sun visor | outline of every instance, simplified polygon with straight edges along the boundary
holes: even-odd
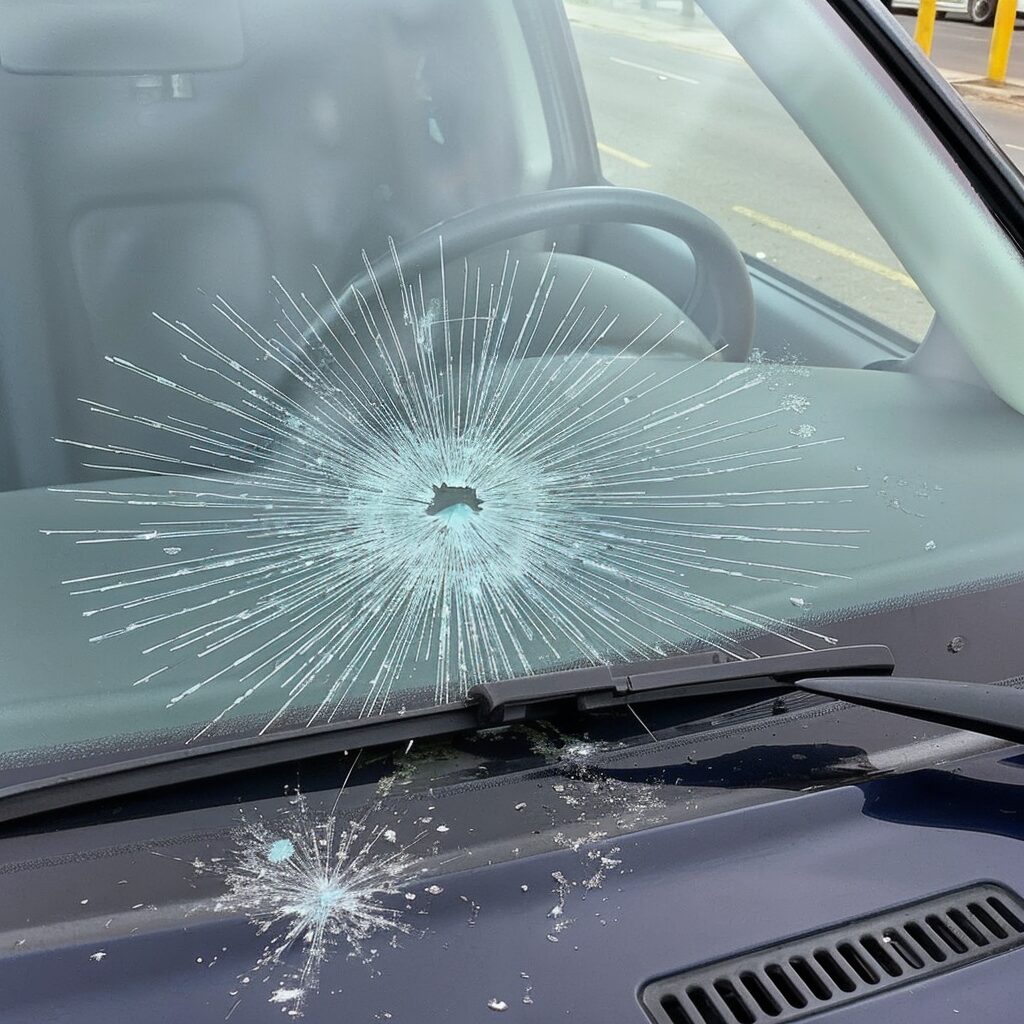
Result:
[[[237,66],[245,57],[239,0],[43,0],[0,0],[0,64],[6,71],[28,74],[126,74],[210,71]]]

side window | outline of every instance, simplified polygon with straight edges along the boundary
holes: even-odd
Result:
[[[659,191],[693,205],[719,223],[748,257],[816,292],[916,342],[922,339],[934,314],[916,284],[826,162],[769,91],[692,0],[602,0],[583,3],[565,2],[586,85],[605,177],[614,184]]]

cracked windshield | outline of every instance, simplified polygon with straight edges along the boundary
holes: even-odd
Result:
[[[1018,571],[1016,458],[1024,385],[1017,365],[1022,267],[988,209],[915,112],[827,5],[813,3],[446,0],[302,1],[302,17],[270,0],[208,0],[187,31],[128,32],[116,6],[0,10],[0,170],[7,187],[0,310],[0,502],[3,585],[1,751],[15,766],[46,762],[54,750],[121,754],[414,711],[460,701],[478,683],[702,652],[734,660],[881,641],[854,618]]]

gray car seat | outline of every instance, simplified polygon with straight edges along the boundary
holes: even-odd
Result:
[[[0,0],[0,183],[5,201],[0,221],[0,490],[102,476],[81,469],[82,450],[53,444],[52,437],[147,448],[145,429],[92,413],[79,399],[159,418],[175,413],[175,395],[112,367],[103,357],[118,356],[172,379],[182,378],[181,339],[152,315],[188,322],[233,356],[249,361],[253,348],[210,309],[212,296],[221,295],[253,324],[270,333],[275,315],[272,275],[293,291],[323,295],[314,266],[339,287],[358,270],[363,248],[376,257],[391,234],[399,239],[451,214],[517,190],[521,176],[501,113],[506,81],[474,34],[486,31],[481,5],[438,0],[148,0],[143,4],[114,0]],[[162,452],[177,443],[165,437],[156,442]],[[419,20],[429,7],[430,32]]]

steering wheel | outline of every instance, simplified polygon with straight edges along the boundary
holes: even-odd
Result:
[[[639,224],[666,231],[684,242],[693,254],[696,269],[693,287],[681,311],[700,327],[713,350],[724,348],[723,357],[732,362],[745,362],[752,348],[755,309],[750,277],[742,255],[722,228],[698,210],[678,200],[654,192],[610,186],[587,186],[557,189],[516,197],[460,214],[409,239],[397,248],[397,258],[403,274],[423,273],[437,265],[439,237],[443,240],[445,262],[463,258],[474,252],[518,236],[558,226],[616,223]],[[377,260],[370,269],[349,283],[341,294],[343,300],[356,289],[364,294],[373,289],[373,278],[383,293],[397,285],[399,272],[392,253]]]

